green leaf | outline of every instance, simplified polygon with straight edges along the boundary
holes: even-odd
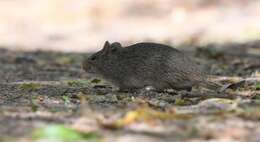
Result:
[[[56,62],[59,64],[64,65],[68,65],[73,63],[74,62],[72,58],[65,56],[67,57],[61,57],[56,59]]]
[[[67,105],[70,103],[70,98],[68,96],[64,95],[63,94],[62,98],[66,106]]]
[[[52,125],[44,128],[41,128],[37,130],[33,133],[33,136],[34,140],[47,140],[51,141],[68,142],[72,142],[80,140],[96,141],[100,139],[102,137],[96,133],[85,133],[79,132],[70,128],[66,127],[62,125]]]
[[[26,91],[34,91],[41,88],[41,85],[36,83],[23,83],[25,84],[21,84],[17,87],[20,89]]]
[[[175,102],[176,105],[186,105],[188,103],[183,99],[176,99]]]
[[[82,87],[87,85],[88,83],[88,81],[86,80],[70,80],[72,81],[68,81],[67,84],[72,87]]]
[[[256,90],[260,90],[260,83],[258,83],[260,82],[256,83],[255,88]]]
[[[33,112],[36,112],[38,109],[39,108],[36,102],[34,102],[36,101],[32,99],[31,101],[30,99],[30,103],[31,109]]]
[[[97,84],[101,82],[102,81],[98,79],[94,79],[90,82],[93,83]]]

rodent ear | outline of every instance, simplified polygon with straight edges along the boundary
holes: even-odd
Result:
[[[111,47],[114,47],[121,48],[122,46],[119,42],[115,42],[111,44]]]
[[[110,45],[111,47],[111,51],[114,52],[123,47],[122,46],[119,42],[115,42]]]
[[[108,52],[109,51],[111,46],[109,42],[107,41],[106,41],[103,47],[102,51],[104,52]]]

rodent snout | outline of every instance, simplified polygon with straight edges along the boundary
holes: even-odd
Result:
[[[81,65],[81,67],[85,72],[90,73],[95,73],[95,70],[93,66],[88,60],[84,60]]]

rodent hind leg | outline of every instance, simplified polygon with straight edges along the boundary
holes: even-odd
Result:
[[[190,91],[188,92],[192,91],[192,87],[191,83],[187,83],[185,84],[179,85],[173,84],[175,85],[171,85],[171,88],[178,91],[183,90]]]
[[[191,92],[192,88],[192,86],[182,86],[184,87],[174,88],[175,89],[179,91],[180,90],[184,90],[190,92]]]

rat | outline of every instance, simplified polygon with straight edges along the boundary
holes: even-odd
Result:
[[[151,87],[157,90],[161,91],[166,89],[183,90],[191,91],[192,87],[200,85],[206,88],[211,89],[216,89],[220,87],[220,85],[216,83],[208,81],[208,75],[200,68],[187,56],[183,53],[175,48],[164,44],[147,42],[137,43],[123,48],[119,42],[110,43],[106,41],[102,49],[89,57],[85,58],[82,63],[82,68],[88,73],[101,77],[115,85],[119,87],[120,90],[130,90],[141,89],[147,87]]]

